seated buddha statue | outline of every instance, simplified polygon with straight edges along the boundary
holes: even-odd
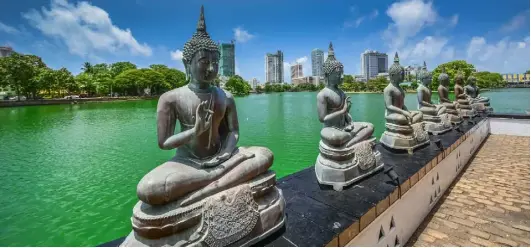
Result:
[[[446,73],[444,66],[438,78],[439,84],[438,88],[439,102],[441,105],[445,106],[446,110],[446,114],[447,114],[452,124],[458,124],[462,122],[462,118],[459,115],[457,108],[458,103],[456,101],[452,102],[449,98],[449,88],[448,90],[449,82],[449,77]]]
[[[206,30],[203,8],[202,6],[196,33],[185,43],[183,51],[183,60],[189,84],[164,93],[159,99],[157,107],[157,126],[158,146],[164,150],[176,149],[175,157],[150,171],[140,181],[137,187],[137,195],[140,200],[134,207],[132,220],[133,232],[123,241],[122,246],[248,246],[282,226],[284,222],[284,210],[285,204],[281,191],[275,187],[275,173],[269,170],[273,163],[273,153],[265,147],[238,147],[239,129],[237,110],[233,96],[213,83],[218,73],[218,63],[220,54],[217,44],[211,39]],[[180,131],[174,132],[176,123],[180,123]]]
[[[364,122],[354,122],[352,117],[349,112],[351,107],[350,98],[338,87],[342,83],[343,65],[335,57],[332,42],[329,46],[328,57],[323,66],[326,85],[317,95],[317,109],[319,120],[324,125],[320,133],[321,139],[319,146],[320,152],[317,159],[315,167],[316,175],[319,183],[333,186],[335,190],[342,190],[343,187],[347,186],[380,169],[384,165],[380,161],[380,153],[374,148],[375,144],[375,139],[372,135],[375,127],[370,123]]]
[[[487,112],[492,112],[492,108],[490,106],[490,99],[487,97],[481,97],[479,93],[479,87],[476,86],[476,78],[472,75],[470,75],[467,81],[467,85],[465,87],[465,93],[468,97],[471,103],[476,110],[476,111]]]
[[[386,129],[380,138],[380,142],[387,147],[398,150],[406,150],[411,151],[416,148],[429,143],[429,137],[427,133],[424,129],[423,116],[422,112],[416,111],[409,111],[404,103],[405,93],[399,84],[404,80],[404,69],[399,63],[399,58],[397,53],[395,53],[394,62],[393,64],[389,69],[390,82],[384,90],[385,110]]]
[[[476,116],[476,114],[475,110],[473,110],[469,99],[464,91],[463,85],[464,81],[464,77],[463,73],[460,69],[456,74],[454,82],[455,80],[454,92],[456,100],[458,104],[457,109],[459,113],[462,118],[471,118],[475,116]]]
[[[437,135],[451,130],[452,127],[450,121],[446,112],[446,107],[443,105],[434,105],[431,99],[432,93],[430,86],[432,79],[431,73],[427,69],[425,61],[423,66],[418,75],[421,82],[417,89],[418,108],[423,114],[423,121],[426,123],[425,128],[428,133]]]

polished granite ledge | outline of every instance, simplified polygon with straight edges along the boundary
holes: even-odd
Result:
[[[285,227],[253,246],[279,247],[300,246],[314,247],[319,246],[344,246],[405,193],[421,178],[434,167],[462,142],[467,138],[470,133],[487,116],[480,116],[464,122],[456,128],[442,135],[430,136],[431,142],[427,145],[416,150],[412,154],[392,152],[378,143],[377,148],[382,154],[382,159],[385,164],[385,168],[369,177],[338,192],[334,190],[330,186],[318,185],[313,166],[278,180],[277,185],[283,192],[286,202],[286,220]],[[124,237],[99,246],[117,246],[123,241]],[[398,182],[392,180],[384,171],[393,170],[398,177]]]

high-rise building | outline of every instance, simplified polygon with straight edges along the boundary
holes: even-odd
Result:
[[[277,53],[273,54],[268,53],[265,57],[265,82],[268,83],[281,83],[284,81],[283,78],[283,55],[282,51],[278,50]]]
[[[0,57],[6,57],[13,53],[13,49],[10,47],[4,46],[0,46]]]
[[[374,78],[380,73],[384,73],[388,72],[388,55],[384,53],[380,53],[376,51],[367,50],[360,55],[361,65],[361,73],[365,78],[367,80]]]
[[[219,75],[223,76],[230,77],[235,75],[235,46],[234,41],[231,41],[231,43],[223,43],[219,45],[220,52],[219,69]]]
[[[324,77],[323,69],[324,59],[324,54],[322,50],[318,49],[314,49],[311,54],[312,66],[312,76]]]
[[[260,83],[259,82],[257,78],[252,78],[251,83],[251,87],[254,89],[256,89],[257,85],[258,87]]]
[[[291,70],[291,79],[299,78],[303,77],[303,65],[299,63],[294,63],[296,64],[292,64],[290,68]]]

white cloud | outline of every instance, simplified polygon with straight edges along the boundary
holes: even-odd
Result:
[[[237,42],[244,43],[250,40],[256,36],[249,33],[249,32],[240,27],[238,27],[233,29],[234,33],[234,38]]]
[[[379,11],[376,9],[375,9],[368,15],[364,16],[360,16],[353,21],[352,20],[346,21],[343,23],[344,28],[356,27],[356,28],[360,26],[362,22],[363,22],[366,20],[371,20],[375,18],[379,15]],[[351,12],[357,12],[352,10],[351,8]]]
[[[438,15],[432,5],[432,2],[424,2],[424,0],[406,0],[394,3],[387,9],[386,13],[393,21],[384,33],[384,37],[392,47],[401,47],[407,39],[414,36],[422,30],[423,28],[432,24],[437,20]]]
[[[376,8],[374,11],[373,9],[373,13],[372,11],[370,15],[369,14],[370,19],[374,19],[375,18],[379,15],[379,12]]]
[[[501,29],[502,32],[511,32],[516,30],[526,23],[528,22],[529,12],[529,10],[527,10],[515,16],[507,23],[502,26]]]
[[[443,50],[441,54],[441,55],[443,59],[448,60],[452,60],[454,58],[455,54],[455,48],[452,46],[450,46]]]
[[[431,60],[440,56],[443,49],[449,40],[444,37],[438,37],[428,36],[423,39],[415,44],[406,46],[403,48],[397,50],[400,58],[401,64],[405,65],[409,63],[420,63],[426,60]],[[388,54],[395,54],[391,50]]]
[[[76,4],[71,4],[64,0],[51,0],[50,9],[43,7],[41,11],[33,9],[23,15],[35,28],[39,30],[45,35],[62,40],[68,48],[70,53],[85,57],[94,56],[99,52],[115,53],[126,49],[133,55],[139,55],[150,56],[153,50],[146,44],[140,44],[133,36],[131,30],[127,29],[121,29],[113,24],[108,13],[104,10],[87,2],[80,2]]]
[[[499,41],[494,43],[490,43],[483,37],[473,37],[468,44],[467,53],[468,60],[475,65],[478,70],[485,70],[503,73],[522,72],[529,69],[530,40],[528,36],[522,40],[515,40],[511,41],[508,37],[504,38]]]
[[[296,63],[303,64],[307,62],[308,61],[308,57],[306,56],[299,58],[296,60]]]
[[[459,20],[459,16],[458,14],[454,14],[450,19],[450,23],[449,21],[451,27],[452,27],[456,26]]]
[[[21,32],[17,29],[13,27],[8,25],[1,22],[0,23],[0,31],[3,32],[10,34],[17,34]]]
[[[177,49],[178,50],[172,51],[170,53],[171,59],[177,61],[181,61],[183,57],[183,52],[181,50]]]

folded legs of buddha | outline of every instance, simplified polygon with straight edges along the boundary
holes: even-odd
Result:
[[[181,206],[187,205],[234,186],[246,182],[255,177],[267,171],[271,166],[273,162],[273,153],[268,149],[264,147],[239,147],[229,159],[217,166],[210,168],[200,168],[200,166],[189,160],[177,157],[157,167],[144,176],[139,183],[137,189],[137,194],[140,200],[151,205],[159,205],[183,198],[181,202]]]

